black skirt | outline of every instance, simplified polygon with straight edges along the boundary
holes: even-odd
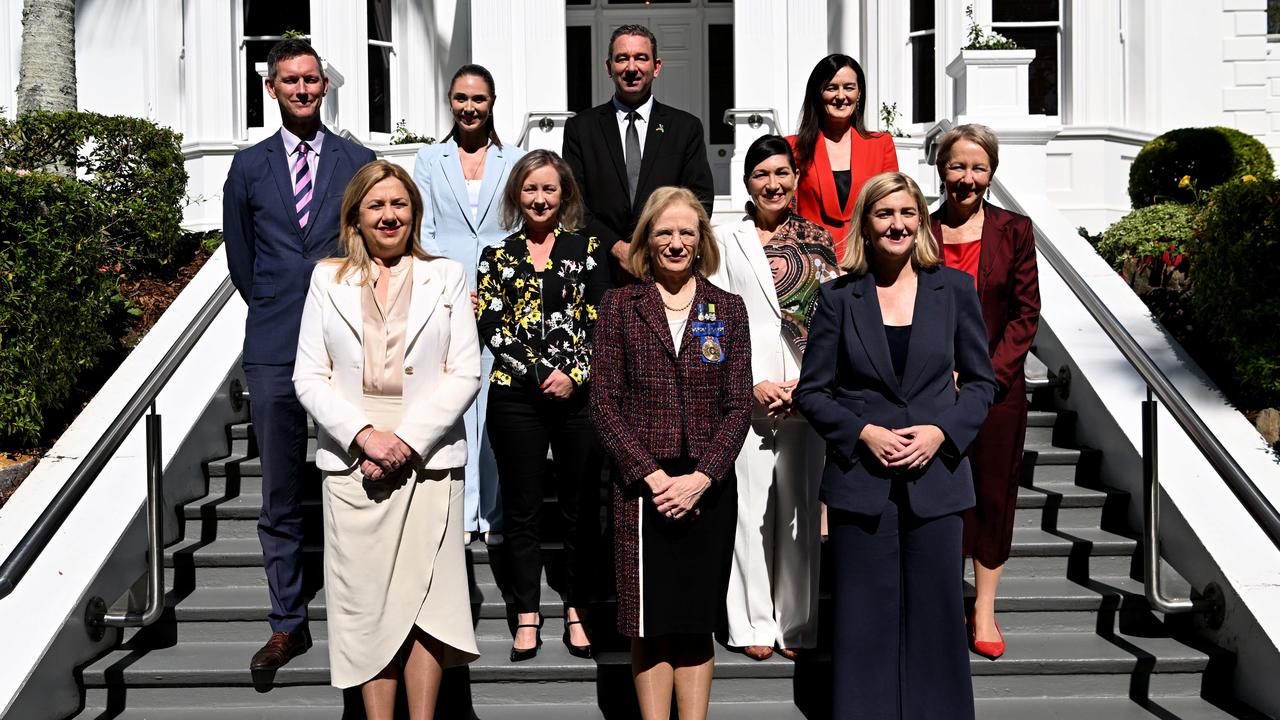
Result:
[[[726,602],[736,527],[737,499],[735,475],[731,472],[722,482],[712,485],[695,504],[696,516],[673,520],[659,514],[646,487],[638,501],[641,505],[639,529],[641,575],[639,584],[641,594],[639,626],[642,638],[674,634],[710,634],[722,630],[726,624]],[[686,460],[660,461],[661,467],[671,476],[686,474],[696,469],[696,462]]]

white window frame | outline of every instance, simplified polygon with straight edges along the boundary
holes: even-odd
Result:
[[[253,69],[248,66],[247,51],[247,43],[258,41],[279,41],[284,39],[284,35],[262,35],[248,36],[244,35],[244,0],[235,0],[235,10],[233,14],[233,36],[236,40],[235,61],[235,80],[234,84],[237,89],[233,98],[235,115],[241,139],[251,139],[258,133],[268,134],[275,131],[264,126],[248,126],[246,94],[248,90],[243,84],[248,76],[249,71]],[[314,22],[315,14],[314,2],[307,2],[310,22]],[[300,36],[309,42],[313,39],[311,34]],[[262,91],[259,83],[258,92]]]
[[[1058,4],[1058,21],[1008,22],[993,22],[993,4],[996,0],[977,0],[985,6],[983,15],[977,15],[980,24],[996,32],[1000,32],[1004,29],[1025,29],[1052,28],[1057,30],[1057,78],[1056,82],[1057,102],[1057,114],[1045,116],[1052,121],[1060,120],[1067,102],[1064,78],[1068,75],[1064,65],[1067,56],[1064,46],[1067,38],[1064,19],[1070,10],[1068,0],[1056,0]]]
[[[364,120],[364,128],[370,142],[378,144],[390,144],[396,126],[403,118],[403,97],[404,93],[400,55],[395,46],[403,37],[406,21],[404,14],[407,8],[402,0],[390,0],[391,10],[391,41],[371,40],[368,24],[368,0],[364,1],[362,9],[362,51],[358,59],[358,76],[362,79],[359,93],[360,115]],[[390,127],[388,133],[372,130],[372,119],[370,104],[370,69],[367,47],[384,47],[390,49],[389,60],[390,75],[387,89],[390,96]]]

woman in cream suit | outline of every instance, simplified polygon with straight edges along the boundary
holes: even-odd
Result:
[[[479,256],[485,247],[500,244],[510,233],[501,226],[501,197],[512,167],[525,153],[517,146],[502,143],[495,131],[492,110],[496,97],[493,77],[485,67],[470,64],[461,66],[451,81],[448,98],[455,126],[443,142],[420,149],[412,173],[425,202],[422,224],[422,243],[428,252],[458,261],[465,267],[470,290],[474,293]],[[502,542],[503,525],[496,463],[486,437],[487,379],[493,367],[493,357],[487,348],[482,350],[482,390],[465,417],[469,454],[466,466],[465,522],[463,528],[468,542],[480,534],[490,545]]]
[[[479,390],[479,345],[462,265],[426,254],[417,243],[423,203],[407,172],[381,159],[364,166],[349,183],[342,202],[340,242],[347,257],[320,262],[315,269],[304,308],[294,379],[297,396],[318,426],[317,465],[322,472],[325,539],[325,576],[332,685],[342,688],[360,686],[368,718],[391,718],[399,679],[403,676],[413,720],[432,717],[443,668],[477,658],[462,541],[463,473],[468,451],[462,417]]]
[[[769,135],[757,139],[747,150],[745,182],[751,199],[746,216],[740,222],[716,228],[722,262],[710,281],[744,298],[751,334],[754,407],[750,431],[734,466],[739,483],[737,530],[727,604],[729,643],[759,661],[772,656],[775,645],[784,656],[793,660],[800,650],[816,647],[820,507],[817,496],[824,455],[824,442],[792,408],[791,392],[797,382],[811,315],[820,284],[840,274],[828,230],[791,212],[797,177],[791,146],[781,137]]]

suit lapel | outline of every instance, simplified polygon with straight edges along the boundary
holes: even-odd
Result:
[[[643,147],[640,172],[638,179],[636,197],[649,196],[643,189],[648,187],[648,179],[659,155],[666,133],[664,122],[669,122],[666,107],[655,101],[652,108],[646,130],[645,143]],[[664,128],[660,132],[659,127]]]
[[[405,331],[405,352],[406,358],[415,344],[421,332],[440,304],[440,298],[443,292],[443,283],[433,279],[428,261],[413,258],[412,291],[408,316]]]
[[[635,304],[637,312],[644,322],[657,337],[673,361],[677,356],[660,295],[651,275],[632,286],[633,297],[637,300]]]
[[[302,229],[302,236],[305,241],[317,223],[327,192],[327,188],[336,171],[336,165],[347,163],[347,157],[340,139],[327,128],[321,128],[326,135],[319,158],[313,195],[310,206],[310,219],[306,227]]]
[[[465,181],[462,171],[458,148],[456,142],[450,138],[446,151],[441,154],[439,160],[448,184],[458,206],[459,212],[474,232],[478,223],[474,222],[471,217],[469,202]],[[485,174],[488,178],[488,168],[486,164]]]
[[[938,338],[950,336],[939,329],[939,323],[946,322],[954,315],[946,305],[942,274],[936,270],[918,272],[917,289],[913,312],[913,324],[908,345],[908,352],[901,386],[905,397],[911,396],[926,369],[927,360],[935,355],[928,346]]]
[[[984,201],[984,222],[981,238],[979,265],[979,272],[977,288],[980,299],[986,288],[988,277],[992,271],[997,253],[1001,252],[1008,246],[1005,231],[1005,225],[1008,217],[1004,212]]]
[[[329,297],[336,310],[349,327],[355,336],[358,343],[362,345],[363,323],[362,300],[361,296],[362,286],[358,285],[358,274],[350,274],[341,282],[334,283],[330,288]]]
[[[750,269],[776,316],[781,318],[781,311],[778,304],[777,293],[767,255],[760,244],[754,222],[749,219],[742,223],[733,235],[739,251],[746,260],[746,267]]]
[[[305,237],[298,223],[298,218],[294,201],[293,188],[289,162],[283,142],[282,134],[278,131],[274,136],[274,141],[267,144],[268,160],[272,175],[280,192],[281,204],[285,209],[285,214],[290,220],[294,230],[300,238]]]
[[[608,153],[612,160],[618,180],[625,196],[628,185],[625,166],[625,158],[615,112],[611,100],[598,108],[597,120],[599,124],[601,134],[604,139]]]
[[[496,145],[492,145],[486,155],[483,178],[479,198],[479,204],[475,221],[472,226],[473,231],[482,226],[487,216],[493,208],[495,197],[498,191],[502,173],[506,163],[504,159],[503,150]],[[470,219],[470,212],[465,215]]]
[[[893,366],[889,350],[875,285],[874,277],[869,273],[864,275],[851,285],[853,300],[850,304],[850,311],[855,329],[875,370],[887,387],[900,392],[900,387]]]

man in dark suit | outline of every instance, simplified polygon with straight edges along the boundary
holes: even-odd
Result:
[[[622,25],[613,32],[606,67],[617,89],[610,101],[573,117],[566,123],[562,155],[570,165],[583,194],[587,212],[585,232],[609,246],[611,254],[624,270],[630,266],[626,260],[632,232],[643,206],[654,189],[667,185],[683,186],[693,191],[709,215],[712,211],[714,189],[701,122],[691,114],[654,101],[651,83],[662,72],[655,35],[642,25]]]
[[[306,461],[306,415],[295,395],[292,379],[302,310],[314,263],[338,253],[339,213],[343,191],[356,170],[374,158],[373,152],[336,136],[321,124],[320,107],[328,85],[318,53],[302,39],[285,39],[269,51],[266,90],[279,104],[283,128],[265,140],[236,154],[224,186],[223,211],[225,241],[231,278],[248,307],[242,362],[251,397],[254,428],[262,466],[262,506],[258,527],[271,601],[271,639],[251,658],[251,670],[275,670],[310,646],[302,579],[301,473]]]

